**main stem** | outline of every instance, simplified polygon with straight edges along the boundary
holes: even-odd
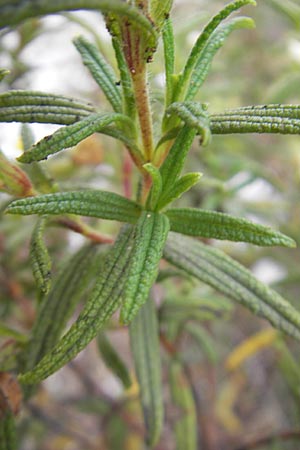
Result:
[[[134,91],[136,107],[137,109],[140,127],[141,137],[143,145],[144,155],[147,162],[151,162],[153,155],[153,138],[152,119],[150,106],[148,89],[147,82],[147,77],[146,66],[145,64],[141,71],[137,72],[131,72]]]

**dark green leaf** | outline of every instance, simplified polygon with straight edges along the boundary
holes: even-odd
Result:
[[[1,413],[0,422],[0,450],[17,450],[16,430],[15,427],[15,420],[12,412],[8,411],[2,415]]]
[[[136,314],[138,310],[148,297],[150,289],[154,283],[158,273],[158,267],[162,254],[163,249],[169,229],[169,221],[165,215],[160,214],[147,211],[143,211],[135,227],[135,234],[133,246],[131,252],[127,276],[127,281],[124,289],[123,302],[121,313],[121,319],[123,323],[128,324]]]
[[[27,371],[32,369],[41,359],[44,355],[50,351],[57,342],[77,304],[82,297],[83,293],[87,291],[89,284],[93,278],[98,275],[100,267],[100,261],[104,258],[102,253],[96,245],[89,245],[81,248],[77,253],[67,260],[61,271],[54,281],[52,289],[49,293],[43,300],[40,306],[26,353],[26,360],[24,369]]]
[[[80,36],[73,41],[78,51],[80,52],[84,65],[86,65],[95,80],[102,90],[115,111],[121,113],[122,111],[122,101],[119,87],[116,84],[117,81],[116,76],[111,66],[106,61],[99,51],[96,46],[89,42],[82,36]]]
[[[135,368],[140,389],[140,394],[147,434],[146,435],[147,444],[152,448],[158,443],[162,429],[163,421],[162,377],[161,372],[160,344],[159,339],[159,332],[155,305],[153,300],[150,297],[145,304],[140,309],[137,315],[131,323],[129,328],[130,332],[130,341],[133,354]]]
[[[86,104],[74,99],[62,96],[34,91],[28,91],[14,90],[0,94],[0,122],[10,122],[49,123],[67,125],[72,124],[89,115],[95,112],[95,108],[91,104]]]
[[[184,208],[180,209],[174,208],[165,212],[170,221],[170,226],[171,230],[187,235],[196,236],[241,242],[248,242],[256,245],[265,246],[281,245],[287,247],[296,247],[295,241],[281,233],[274,230],[268,227],[253,223],[245,219],[234,217],[227,214],[212,211],[190,208]]]
[[[76,321],[69,330],[54,347],[44,357],[33,370],[19,376],[22,383],[35,384],[58,370],[67,363],[86,347],[89,342],[98,334],[100,330],[120,305],[125,283],[127,278],[126,275],[134,233],[134,228],[130,226],[126,226],[120,234],[114,246],[107,254],[103,262],[99,271],[98,280],[84,308]]]
[[[110,220],[117,220],[123,222],[135,223],[141,212],[141,207],[136,203],[126,198],[114,193],[104,191],[90,190],[82,190],[84,191],[62,192],[21,199],[12,202],[6,210],[6,213],[27,215],[32,214],[48,214],[56,215],[69,213],[78,215],[95,217]]]
[[[23,163],[28,163],[45,159],[50,155],[58,152],[61,150],[74,146],[84,139],[96,132],[103,132],[103,129],[113,122],[124,122],[130,129],[131,123],[126,116],[116,113],[109,113],[107,114],[92,114],[76,123],[59,129],[53,135],[47,136],[18,158],[19,161]]]
[[[51,285],[51,260],[44,239],[44,232],[47,219],[43,217],[38,220],[38,221],[34,229],[31,240],[30,247],[30,259],[32,270],[35,280],[37,287],[43,295],[48,293]]]
[[[102,358],[106,365],[113,373],[113,374],[119,378],[125,388],[129,388],[131,386],[132,382],[130,375],[126,366],[123,360],[112,345],[104,333],[100,333],[97,338],[98,347],[100,351]]]
[[[164,256],[169,262],[205,283],[211,286],[228,297],[242,304],[248,308],[254,313],[270,321],[275,327],[300,340],[300,313],[291,305],[278,294],[259,281],[245,268],[219,250],[206,245],[194,239],[173,233],[169,233],[169,237],[164,252]]]
[[[249,106],[226,111],[224,113],[211,115],[211,130],[213,134],[249,133],[269,133],[292,134],[300,134],[300,105],[271,105]]]

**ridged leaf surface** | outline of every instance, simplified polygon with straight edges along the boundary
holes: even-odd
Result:
[[[293,306],[274,291],[262,283],[253,276],[250,271],[245,268],[221,251],[191,238],[173,233],[169,233],[169,237],[164,250],[164,256],[169,262],[205,283],[211,286],[228,297],[244,305],[254,313],[270,321],[275,327],[300,340],[300,314]]]
[[[164,215],[152,212],[144,211],[141,215],[136,225],[134,241],[131,253],[127,276],[127,281],[124,288],[123,303],[121,311],[121,318],[124,323],[128,324],[136,314],[138,310],[148,297],[150,289],[154,283],[158,273],[158,268],[162,253],[169,229],[169,223],[168,218]]]
[[[30,259],[32,270],[36,284],[38,288],[42,294],[48,294],[51,284],[51,261],[44,239],[44,232],[47,219],[43,217],[39,219],[34,229],[31,240],[30,247]]]
[[[136,203],[126,198],[114,193],[104,191],[90,190],[83,190],[42,195],[35,197],[31,197],[14,201],[10,204],[6,210],[7,213],[24,215],[37,214],[43,215],[44,214],[56,215],[65,214],[73,214],[100,218],[110,220],[117,220],[123,222],[135,223],[140,215],[141,207]]]
[[[146,439],[148,444],[151,448],[158,443],[162,429],[163,416],[162,382],[159,335],[159,331],[155,306],[153,301],[150,297],[145,304],[140,309],[137,315],[129,326],[131,347],[133,354],[134,364],[140,389],[140,394],[146,429]]]
[[[296,247],[295,241],[281,233],[276,231],[269,227],[254,223],[245,219],[232,216],[227,214],[211,211],[192,208],[175,208],[166,211],[165,213],[168,217],[170,221],[170,226],[171,230],[177,232],[188,235],[195,236],[240,242],[247,242],[261,246],[268,246],[279,245],[287,247]]]

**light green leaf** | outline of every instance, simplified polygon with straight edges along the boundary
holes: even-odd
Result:
[[[197,130],[197,134],[201,134],[201,143],[203,146],[207,145],[210,141],[211,134],[210,133],[210,127],[209,118],[206,105],[196,102],[192,102],[188,101],[183,103],[179,102],[172,103],[168,108],[166,112],[168,116],[168,114],[176,114],[188,127],[193,128]]]
[[[165,69],[166,83],[166,107],[171,103],[173,94],[173,82],[174,70],[175,58],[174,49],[175,51],[174,38],[172,24],[171,20],[167,18],[162,29],[162,34],[164,50]]]
[[[147,203],[147,207],[151,210],[155,210],[156,205],[159,198],[161,194],[162,188],[162,180],[161,175],[159,169],[150,163],[148,163],[143,165],[143,167],[150,175],[152,179],[152,186],[150,194]]]
[[[83,62],[87,67],[95,80],[100,87],[115,111],[121,113],[122,111],[122,101],[119,87],[116,85],[117,79],[112,67],[108,64],[95,45],[86,40],[83,36],[80,36],[73,41],[82,58]]]
[[[0,4],[0,28],[8,26],[15,25],[28,18],[52,14],[63,11],[72,11],[84,9],[91,10],[100,10],[103,14],[114,13],[121,18],[130,20],[146,34],[156,39],[156,32],[151,22],[136,8],[120,0],[33,0],[25,1],[21,0],[2,0]]]
[[[206,210],[191,208],[174,208],[165,212],[170,221],[170,226],[171,230],[184,234],[192,236],[196,236],[241,242],[248,242],[256,245],[265,246],[269,246],[278,245],[288,247],[296,247],[295,241],[281,233],[276,231],[269,227],[254,223],[245,219],[232,216],[227,214]]]
[[[188,58],[176,90],[176,99],[180,98],[182,91],[184,91],[186,87],[189,82],[191,74],[202,53],[202,51],[205,47],[211,36],[221,23],[224,20],[233,12],[237,10],[246,5],[256,5],[256,2],[253,0],[238,0],[232,2],[228,4],[212,18],[208,24],[207,24],[194,45],[190,54]]]
[[[159,200],[157,206],[157,210],[161,210],[167,205],[177,199],[181,197],[182,194],[190,189],[197,183],[198,183],[203,174],[199,173],[194,173],[188,173],[178,179],[168,191],[164,191]]]
[[[160,170],[163,183],[163,191],[169,191],[179,176],[183,168],[187,154],[191,147],[193,141],[196,135],[197,131],[185,125],[179,132],[171,148],[167,157],[161,167]]]
[[[256,279],[251,272],[229,257],[219,250],[206,245],[194,239],[180,235],[170,233],[167,243],[164,250],[164,257],[172,264],[176,267],[180,268],[201,281],[211,286],[228,297],[244,305],[254,313],[270,321],[273,326],[300,340],[300,313],[290,304],[274,291]]]
[[[18,200],[11,203],[6,210],[6,213],[27,215],[34,214],[50,214],[54,215],[65,214],[72,214],[95,217],[110,220],[117,220],[123,222],[135,223],[139,217],[142,208],[136,203],[126,198],[114,193],[104,191],[90,190],[84,190],[82,191],[64,192],[42,195],[35,197],[31,197]]]
[[[19,376],[21,382],[27,384],[34,384],[49,376],[58,370],[67,363],[86,347],[89,342],[98,334],[100,330],[120,305],[125,283],[127,279],[126,275],[130,254],[130,248],[132,244],[134,227],[126,226],[121,232],[114,246],[107,254],[101,266],[101,270],[99,271],[98,280],[85,306],[76,321],[69,330],[54,347],[44,357],[33,370]]]
[[[37,287],[41,293],[43,295],[48,293],[51,286],[51,260],[44,239],[44,233],[47,220],[47,217],[41,217],[38,221],[33,231],[30,246],[30,260],[33,274]]]
[[[45,297],[40,305],[26,353],[24,370],[27,371],[32,369],[42,358],[47,353],[54,347],[58,340],[79,301],[87,291],[91,280],[98,275],[103,254],[103,246],[99,247],[95,245],[86,245],[68,259],[60,272],[54,281],[53,286],[48,295]]]
[[[131,386],[132,382],[130,375],[126,366],[123,360],[112,345],[104,333],[100,333],[97,338],[97,344],[103,360],[106,366],[112,371],[115,376],[119,378],[123,385],[126,390]]]
[[[160,352],[159,331],[156,311],[154,302],[150,297],[140,309],[137,315],[131,323],[129,328],[130,334],[130,342],[133,355],[135,369],[140,389],[140,394],[146,430],[146,442],[152,449],[158,442],[161,434],[163,423],[163,402],[161,364]]]
[[[173,3],[173,0],[164,0],[163,2],[160,0],[151,0],[150,3],[150,16],[158,30],[162,28],[167,19]]]
[[[154,283],[158,273],[158,267],[162,254],[163,249],[169,229],[169,222],[165,215],[147,211],[143,211],[135,227],[135,236],[130,258],[127,276],[127,281],[125,285],[123,297],[123,303],[121,311],[121,319],[123,323],[128,324],[136,314],[138,310],[148,297],[150,289]]]
[[[0,71],[0,83],[4,78],[4,77],[8,75],[11,72],[7,69],[1,68]]]
[[[197,450],[198,447],[197,442],[197,419],[195,401],[193,395],[192,389],[186,375],[183,367],[178,360],[172,360],[169,369],[169,378],[172,402],[176,409],[176,418],[174,429],[175,429],[176,445],[176,450]]]
[[[246,17],[238,17],[233,19],[232,19],[226,23],[219,26],[217,30],[213,33],[204,49],[202,51],[191,75],[190,81],[185,98],[186,101],[192,101],[205,80],[209,72],[213,58],[217,52],[223,45],[226,39],[234,30],[244,28],[255,28],[254,20]]]
[[[120,122],[127,125],[130,129],[131,125],[130,120],[124,115],[116,113],[109,113],[107,114],[92,114],[76,123],[59,129],[53,134],[44,138],[25,153],[18,158],[19,161],[23,163],[28,163],[45,159],[49,156],[62,150],[74,146],[84,139],[96,132],[102,132],[109,124],[116,122]]]
[[[89,115],[95,112],[95,108],[90,104],[86,104],[74,99],[62,96],[34,91],[14,90],[0,94],[0,122],[8,122],[49,123],[67,125],[72,124]]]
[[[272,104],[266,105],[248,106],[226,111],[224,113],[211,115],[211,130],[213,134],[249,133],[269,133],[292,134],[300,134],[300,105],[287,105]]]

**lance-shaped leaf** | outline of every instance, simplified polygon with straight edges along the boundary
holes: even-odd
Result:
[[[30,247],[30,259],[33,275],[36,282],[37,287],[42,294],[48,294],[51,284],[51,260],[44,239],[44,232],[47,220],[46,217],[41,217],[38,221],[34,229],[31,240]]]
[[[186,101],[193,100],[199,89],[205,80],[209,72],[213,58],[217,52],[223,45],[226,39],[234,30],[244,28],[254,28],[255,25],[252,19],[245,17],[237,17],[224,24],[220,25],[218,29],[213,33],[204,49],[202,51],[192,73],[189,86],[185,98]]]
[[[269,133],[292,134],[300,134],[300,105],[283,105],[271,104],[269,105],[265,105],[249,106],[226,111],[224,113],[211,115],[211,130],[213,134],[247,133]]]
[[[10,72],[8,69],[5,69],[1,68],[0,71],[0,83],[4,78],[4,77],[8,75]]]
[[[163,208],[170,203],[176,199],[180,198],[182,194],[190,189],[197,183],[198,183],[203,174],[199,173],[194,173],[188,173],[178,179],[168,191],[164,191],[158,201],[157,210],[159,210]]]
[[[288,247],[296,247],[295,241],[281,233],[276,231],[269,227],[254,223],[245,219],[218,212],[191,208],[174,208],[165,212],[170,221],[170,226],[171,230],[184,234],[192,236],[196,236],[241,242],[248,242],[256,245],[265,246],[269,246],[278,245]]]
[[[135,232],[135,236],[128,269],[127,280],[124,290],[123,301],[121,312],[121,319],[123,323],[128,324],[136,314],[138,310],[148,297],[150,289],[154,283],[158,273],[158,267],[169,229],[169,223],[168,218],[164,215],[152,212],[143,211],[136,225]]]
[[[147,205],[147,206],[150,210],[154,210],[156,206],[158,200],[161,194],[162,188],[162,180],[161,175],[159,169],[150,163],[146,163],[148,164],[143,165],[143,167],[150,175],[152,179],[152,186],[150,194],[148,198]]]
[[[167,243],[164,250],[164,256],[169,262],[205,283],[211,286],[228,297],[244,305],[254,313],[270,321],[275,327],[300,340],[300,314],[293,306],[274,291],[256,279],[251,272],[229,257],[219,250],[206,245],[194,239],[173,233],[170,233]]]
[[[130,254],[134,233],[134,228],[130,226],[126,226],[121,232],[114,246],[107,254],[99,271],[98,280],[84,308],[76,321],[67,332],[50,352],[46,354],[33,370],[19,376],[22,383],[35,384],[58,370],[67,363],[86,347],[89,342],[93,339],[120,305],[126,279],[127,268],[130,258]]]
[[[186,86],[189,81],[192,72],[198,60],[202,53],[202,51],[205,47],[211,36],[220,24],[224,20],[233,12],[237,10],[246,5],[256,5],[256,2],[253,0],[237,0],[232,2],[227,5],[212,18],[208,24],[207,24],[194,45],[188,58],[176,90],[176,98],[179,98],[182,91]]]
[[[136,26],[140,28],[142,32],[156,39],[156,32],[151,22],[136,8],[120,0],[54,0],[50,1],[46,0],[22,1],[24,0],[1,0],[0,7],[0,28],[13,25],[16,25],[25,19],[35,17],[51,14],[63,11],[71,11],[84,9],[89,10],[99,10],[103,13],[114,13],[121,18],[131,20]]]
[[[67,260],[62,269],[54,281],[53,286],[49,293],[43,300],[38,311],[38,315],[33,328],[32,333],[26,352],[25,371],[30,370],[40,361],[42,357],[54,347],[79,301],[87,290],[91,281],[99,272],[101,261],[104,258],[102,250],[102,245],[100,248],[95,245],[88,245],[83,247],[74,255]]]
[[[71,124],[95,112],[95,108],[90,104],[86,104],[77,100],[57,95],[44,93],[36,91],[30,91],[14,90],[0,94],[0,122],[49,123],[66,125]]]
[[[210,131],[209,117],[207,111],[206,105],[196,102],[190,102],[188,101],[183,103],[179,102],[176,102],[170,105],[167,110],[167,115],[172,113],[177,115],[188,127],[193,128],[197,130],[197,134],[201,134],[201,142],[203,146],[207,145],[210,141],[211,136]]]
[[[61,150],[74,146],[84,139],[96,132],[100,132],[111,123],[118,122],[125,123],[129,127],[132,125],[130,121],[126,116],[116,113],[111,113],[107,114],[93,114],[71,125],[61,128],[51,135],[47,136],[18,158],[19,161],[23,163],[28,163],[45,159],[50,155],[58,152]]]
[[[49,194],[17,200],[11,203],[6,210],[7,213],[24,215],[37,214],[43,215],[44,214],[56,215],[69,213],[78,215],[95,217],[110,220],[117,220],[123,222],[135,223],[141,212],[141,207],[136,203],[126,198],[114,193],[104,191],[90,190],[85,190],[81,191],[64,192]]]
[[[175,429],[176,445],[176,450],[197,450],[198,447],[197,442],[197,419],[195,401],[193,395],[192,389],[183,367],[179,361],[173,360],[171,363],[169,370],[169,376],[171,396],[173,405],[176,407],[176,417],[177,417],[174,428]]]
[[[118,377],[122,383],[125,389],[127,389],[131,386],[132,382],[130,375],[124,361],[117,352],[104,333],[100,333],[97,338],[97,344],[103,360],[108,368],[112,371],[114,375]]]
[[[154,302],[150,297],[145,304],[140,309],[137,315],[130,325],[130,342],[133,355],[135,369],[140,389],[140,394],[146,430],[146,440],[148,445],[152,448],[158,443],[162,429],[163,419],[162,379],[161,372],[161,365],[159,335],[157,316]]]
[[[116,112],[122,112],[122,101],[119,86],[116,85],[117,79],[112,67],[108,64],[95,45],[89,42],[82,36],[80,36],[73,41],[82,58],[84,65],[86,65],[93,77],[102,90],[108,100]]]
[[[160,169],[163,185],[163,190],[168,191],[170,190],[182,171],[187,154],[190,149],[197,132],[196,130],[185,125],[179,132],[177,137],[172,146],[167,157],[162,165]]]
[[[166,107],[170,104],[172,100],[173,90],[173,86],[174,78],[173,80],[174,72],[175,58],[174,49],[175,51],[174,38],[172,24],[171,20],[167,19],[164,24],[162,31],[163,42],[164,50],[165,70],[166,82]]]

